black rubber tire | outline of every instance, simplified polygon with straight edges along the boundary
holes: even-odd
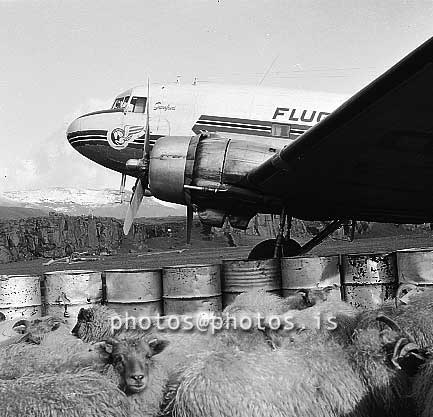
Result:
[[[251,251],[248,256],[248,260],[263,260],[273,258],[275,249],[276,239],[267,239],[257,244]],[[288,240],[283,242],[283,256],[285,257],[296,256],[300,253],[301,245],[293,239]]]
[[[285,257],[298,256],[300,253],[302,248],[300,244],[296,241],[292,239],[283,242],[283,256]]]

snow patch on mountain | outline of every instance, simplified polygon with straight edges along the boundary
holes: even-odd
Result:
[[[71,215],[81,215],[110,216],[120,218],[124,218],[131,195],[131,191],[125,191],[124,198],[124,202],[120,205],[120,194],[118,190],[108,189],[88,189],[53,187],[55,188],[28,190],[12,191],[7,191],[0,194],[0,206],[3,200],[9,203],[4,205],[13,205],[59,212]],[[139,217],[154,217],[181,216],[185,214],[185,207],[161,201],[152,197],[150,198],[144,198],[138,214]]]

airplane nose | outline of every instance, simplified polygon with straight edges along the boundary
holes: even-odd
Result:
[[[71,123],[70,124],[67,129],[66,134],[68,140],[71,144],[71,140],[74,136],[74,133],[77,133],[81,131],[81,120],[82,119],[78,118]]]
[[[125,166],[126,160],[136,157],[131,146],[133,152],[123,154],[118,152],[119,148],[121,151],[129,145],[128,141],[123,139],[124,127],[124,115],[123,110],[111,109],[92,112],[85,114],[72,121],[68,127],[66,133],[67,139],[71,146],[78,152],[87,158],[99,164],[123,173]],[[119,136],[119,142],[115,141]]]

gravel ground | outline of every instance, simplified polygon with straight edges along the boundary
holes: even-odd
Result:
[[[40,259],[10,263],[0,265],[0,274],[35,274],[39,275],[45,272],[57,270],[88,269],[101,271],[109,269],[128,268],[156,268],[173,265],[212,263],[219,263],[225,259],[246,259],[251,248],[247,246],[235,247],[210,247],[202,248],[198,247],[199,241],[193,247],[163,250],[155,249],[149,252],[121,254],[110,256],[102,256],[99,260],[68,264],[64,263],[55,263],[48,266],[42,265],[49,259]],[[389,237],[356,239],[352,242],[328,239],[309,253],[312,255],[325,256],[338,254],[359,253],[369,253],[390,252],[398,249],[413,248],[433,247],[433,236],[424,234],[417,236],[395,236]]]

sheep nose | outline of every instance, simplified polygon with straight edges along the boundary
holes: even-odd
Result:
[[[142,374],[138,374],[134,375],[131,375],[131,378],[137,381],[142,381],[144,377],[144,375]]]

